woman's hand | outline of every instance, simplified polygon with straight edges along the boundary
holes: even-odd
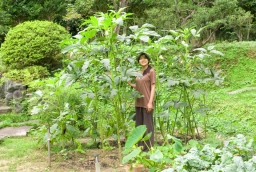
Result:
[[[147,108],[147,112],[152,112],[150,111],[154,108],[153,107],[152,103],[148,103]]]
[[[153,108],[153,103],[155,91],[155,84],[152,84],[151,86],[151,90],[150,97],[149,101],[147,105],[147,111],[150,112]]]
[[[136,85],[131,83],[129,80],[128,83],[131,87],[136,88]]]

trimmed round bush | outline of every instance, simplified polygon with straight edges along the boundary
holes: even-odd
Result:
[[[2,45],[1,49],[1,60],[4,66],[5,65],[9,71],[9,69],[23,69],[23,68],[36,65],[37,66],[42,66],[48,69],[55,69],[60,66],[62,58],[60,44],[61,40],[62,41],[70,36],[67,30],[63,27],[55,23],[47,21],[27,21],[16,26],[10,30],[6,36],[5,41]]]

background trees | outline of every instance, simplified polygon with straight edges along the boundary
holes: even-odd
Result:
[[[239,41],[252,39],[256,33],[253,28],[254,28],[255,16],[256,12],[253,7],[255,6],[256,2],[247,0],[195,0],[191,1],[185,0],[160,0],[158,1],[142,0],[68,0],[64,1],[60,0],[45,0],[33,1],[23,0],[19,1],[11,0],[2,0],[0,3],[0,11],[1,15],[0,20],[0,34],[2,43],[9,27],[13,27],[19,23],[29,20],[46,20],[56,22],[67,28],[72,35],[75,35],[80,29],[80,25],[84,19],[86,19],[97,12],[106,12],[109,10],[113,10],[118,11],[120,8],[127,7],[124,11],[133,13],[134,15],[128,25],[132,25],[136,24],[140,26],[145,23],[150,23],[154,25],[159,33],[165,34],[165,30],[172,29],[191,27],[198,29],[204,27],[201,37],[201,41],[198,46],[204,45],[205,43],[217,40],[237,40]]]

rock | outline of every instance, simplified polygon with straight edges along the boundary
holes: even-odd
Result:
[[[0,86],[0,99],[4,99],[5,100],[5,104],[6,106],[10,105],[14,106],[13,107],[14,112],[18,113],[22,111],[23,105],[22,107],[22,102],[24,99],[26,94],[27,86],[20,83],[18,83],[10,80],[5,82],[4,82],[2,86]]]
[[[12,111],[12,108],[8,106],[0,106],[0,114],[5,114]]]
[[[6,136],[1,136],[0,134],[0,141],[4,140]]]
[[[0,129],[0,138],[9,137],[25,136],[26,136],[28,131],[33,127],[31,126],[22,126],[20,127],[6,127],[2,129]]]

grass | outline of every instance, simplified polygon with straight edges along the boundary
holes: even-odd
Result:
[[[225,54],[225,56],[221,57],[217,60],[220,66],[223,71],[224,81],[222,85],[218,87],[213,87],[209,92],[210,102],[211,106],[211,110],[208,115],[208,131],[223,135],[224,136],[233,136],[239,134],[243,134],[249,137],[254,137],[256,130],[256,103],[256,69],[255,65],[256,61],[256,42],[235,42],[233,43],[223,43],[216,45],[217,49]]]
[[[37,153],[39,149],[39,145],[38,145],[37,141],[30,137],[21,137],[17,138],[8,138],[3,141],[0,145],[0,171],[16,171],[16,170],[18,166],[22,166],[22,164],[26,164],[26,162],[30,162],[37,161],[38,157],[40,157]],[[45,154],[44,152],[40,152],[40,154]]]
[[[38,124],[32,121],[28,121],[30,120],[34,120],[33,119],[30,115],[23,114],[19,114],[9,113],[7,114],[1,114],[0,117],[0,129],[6,127],[17,127],[27,125],[36,127],[37,125]]]
[[[239,93],[232,95],[228,94],[228,89],[222,89],[224,90],[212,91],[211,95],[215,97],[213,104],[212,109],[209,114],[208,121],[208,130],[227,136],[231,136],[238,134],[243,134],[249,137],[253,137],[255,135],[256,127],[256,121],[254,120],[256,117],[256,106],[255,104],[256,90],[252,90]]]
[[[39,147],[37,140],[35,140],[29,137],[22,137],[20,138],[9,138],[5,139],[5,140],[1,145],[0,150],[1,148],[1,158],[16,158],[23,157],[32,153],[34,149],[38,149]]]

